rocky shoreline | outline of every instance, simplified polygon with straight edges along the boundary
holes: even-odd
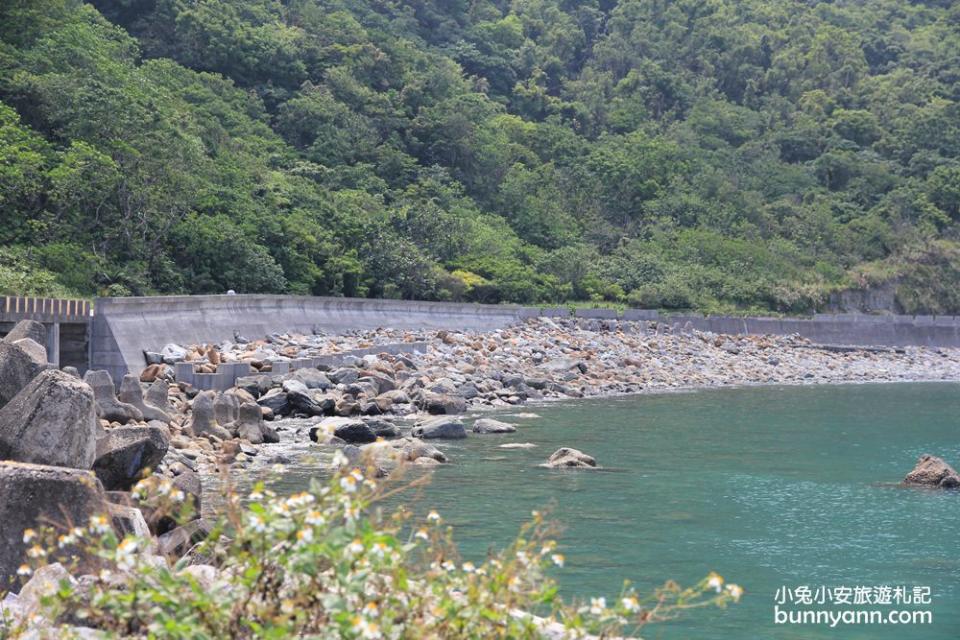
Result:
[[[899,348],[858,348],[817,345],[797,336],[730,336],[670,328],[657,322],[538,318],[490,332],[376,330],[335,336],[278,334],[251,340],[238,335],[217,344],[155,346],[146,353],[143,373],[123,377],[118,392],[106,371],[58,371],[46,361],[41,324],[25,320],[0,343],[0,519],[5,546],[0,556],[1,587],[14,588],[26,548],[23,530],[44,522],[67,525],[106,512],[118,534],[133,533],[155,540],[150,552],[160,562],[177,561],[206,536],[213,513],[203,493],[215,486],[214,477],[242,476],[246,467],[289,462],[289,447],[329,454],[323,465],[370,464],[384,477],[402,464],[428,468],[447,463],[443,441],[516,431],[514,424],[482,415],[486,411],[545,401],[723,386],[960,380],[960,349]],[[181,523],[139,499],[133,488],[147,473],[194,504],[194,519]],[[175,379],[176,366],[185,362],[198,372],[213,372],[225,364],[245,363],[247,372],[226,392],[202,391]],[[925,458],[905,483],[953,488],[960,477],[939,459]],[[599,462],[569,443],[541,465],[553,469],[595,469]],[[366,356],[344,355],[335,366],[289,368],[289,363],[365,348]],[[30,608],[9,595],[3,606],[8,610]],[[411,344],[409,354],[397,349],[378,353],[378,346]]]

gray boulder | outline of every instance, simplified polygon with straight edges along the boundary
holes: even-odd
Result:
[[[0,459],[85,469],[90,469],[95,456],[97,428],[94,394],[88,385],[66,373],[56,370],[45,370],[0,410]]]
[[[288,375],[288,379],[292,379],[301,382],[309,389],[317,389],[326,390],[332,387],[333,384],[326,374],[314,368],[301,368]]]
[[[483,434],[512,433],[516,431],[516,427],[508,423],[489,418],[480,418],[473,423],[472,432]]]
[[[143,475],[144,470],[156,468],[164,458],[170,445],[169,436],[164,429],[152,426],[124,426],[106,430],[106,435],[97,442],[96,459],[92,468],[106,490],[129,490]]]
[[[903,483],[908,485],[934,487],[946,489],[954,489],[960,487],[960,474],[942,459],[925,453],[919,458],[915,467],[904,479]]]
[[[466,400],[462,397],[454,395],[433,392],[424,390],[421,394],[419,403],[420,408],[432,414],[459,414],[466,412]]]
[[[420,423],[412,429],[411,434],[415,437],[426,439],[461,439],[466,437],[466,431],[464,425],[460,420],[442,417],[430,420]]]
[[[288,399],[287,393],[280,389],[272,389],[258,398],[257,403],[262,407],[266,407],[270,409],[274,415],[278,417],[287,415],[291,413],[293,408]]]
[[[588,368],[586,363],[580,359],[562,357],[543,362],[539,365],[543,370],[558,373],[574,370],[579,373],[586,373]]]
[[[309,416],[317,416],[324,415],[327,411],[329,405],[318,403],[314,398],[310,389],[301,381],[294,379],[289,379],[283,382],[282,389],[286,394],[287,402],[294,411],[305,414]]]
[[[187,349],[179,345],[173,343],[169,343],[162,348],[161,355],[164,363],[172,365],[185,359],[187,355]]]
[[[344,384],[346,385],[354,383],[359,377],[359,373],[357,369],[353,367],[343,367],[331,372],[327,373],[328,378],[335,384]]]
[[[43,371],[53,367],[46,362],[46,358],[38,359],[17,345],[6,342],[0,341],[0,407],[4,406],[32,380]]]
[[[334,429],[334,435],[348,443],[368,443],[376,441],[377,437],[373,430],[364,422],[356,420],[349,420],[338,426]]]
[[[214,436],[223,440],[229,439],[231,436],[229,432],[218,424],[215,417],[214,404],[216,394],[212,391],[204,391],[197,394],[191,404],[191,417],[188,429],[196,436]]]
[[[88,370],[83,379],[93,390],[96,400],[97,412],[100,417],[111,422],[117,422],[122,424],[132,421],[139,421],[143,419],[143,415],[138,408],[130,404],[122,402],[116,396],[114,383],[112,378],[108,372],[103,370]]]
[[[243,376],[236,379],[234,384],[236,388],[242,389],[247,392],[255,399],[266,393],[270,390],[273,385],[273,381],[270,375],[259,374],[257,375]]]
[[[542,466],[554,469],[576,468],[587,469],[596,468],[596,460],[592,457],[578,450],[571,448],[563,447],[554,452]]]
[[[386,420],[380,418],[366,419],[367,425],[377,437],[390,438],[395,438],[401,435],[400,429],[394,424]]]
[[[39,344],[44,346],[47,342],[47,331],[45,326],[40,322],[33,320],[21,320],[15,324],[13,328],[4,336],[3,341],[12,344],[22,339],[30,339]]]
[[[449,460],[439,449],[430,444],[417,440],[412,440],[403,445],[401,450],[403,459],[412,462],[424,458],[431,459],[441,463],[445,463]]]
[[[171,420],[170,414],[154,406],[148,405],[145,400],[139,377],[133,374],[126,374],[122,380],[118,399],[121,403],[125,403],[135,407],[140,411],[144,419],[148,421],[156,420],[168,424]]]
[[[17,568],[26,561],[25,553],[28,545],[23,542],[24,529],[50,525],[61,527],[86,524],[91,516],[104,513],[106,509],[103,488],[92,472],[67,468],[11,462],[0,462],[0,562],[0,590],[13,588],[18,583]],[[82,556],[82,551],[74,546],[55,551],[53,560],[68,560],[70,556],[78,556],[80,571],[97,571],[95,559]]]
[[[108,502],[107,505],[107,510],[112,521],[113,527],[119,537],[124,537],[130,535],[146,539],[150,539],[151,533],[142,511],[136,507]]]

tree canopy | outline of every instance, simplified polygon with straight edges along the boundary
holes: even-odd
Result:
[[[606,301],[649,307],[806,312],[823,307],[832,292],[847,288],[892,287],[900,311],[960,314],[956,285],[960,261],[960,6],[948,0],[850,0],[786,2],[767,0],[150,0],[9,0],[0,6],[0,288],[36,293],[111,294],[261,292],[531,303]]]

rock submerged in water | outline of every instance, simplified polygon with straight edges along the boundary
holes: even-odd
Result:
[[[597,468],[596,459],[574,448],[563,447],[554,452],[542,466],[547,468],[556,469],[564,469],[573,468],[592,469]]]
[[[420,423],[412,429],[411,433],[414,437],[426,439],[459,439],[466,438],[466,433],[464,425],[460,420],[442,417]]]
[[[904,485],[934,487],[948,489],[960,488],[960,474],[941,458],[928,454],[924,454],[919,458],[915,467],[903,480]]]

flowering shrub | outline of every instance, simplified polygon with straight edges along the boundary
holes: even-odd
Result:
[[[236,492],[228,492],[224,511],[206,541],[190,552],[192,559],[217,568],[190,566],[188,557],[171,564],[152,554],[153,540],[131,537],[120,539],[102,517],[48,540],[48,545],[84,545],[104,563],[100,572],[79,581],[61,581],[59,591],[44,598],[42,620],[98,628],[119,636],[132,635],[165,638],[268,638],[369,639],[541,638],[549,628],[555,638],[636,633],[640,626],[670,617],[687,608],[726,604],[739,599],[742,591],[713,574],[687,590],[671,582],[643,598],[628,585],[616,599],[595,598],[580,606],[564,606],[546,569],[564,565],[548,524],[537,511],[511,546],[477,564],[459,560],[449,529],[436,511],[417,523],[403,506],[386,515],[382,500],[403,489],[381,487],[359,468],[345,468],[326,483],[314,481],[307,492],[279,497],[259,483],[244,501]],[[138,488],[149,491],[154,507],[176,511],[182,496],[154,478]],[[28,575],[46,563],[49,555],[42,544],[35,544],[21,573]],[[30,625],[26,623],[6,631],[15,638]],[[24,538],[35,543],[41,536],[28,529]],[[70,629],[56,628],[62,638]]]

